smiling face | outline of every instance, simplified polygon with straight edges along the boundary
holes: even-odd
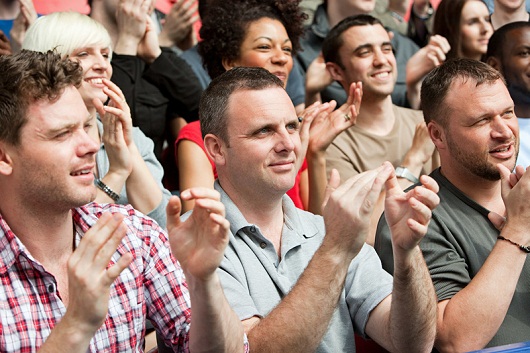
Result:
[[[75,87],[71,86],[66,89],[58,100],[51,103],[45,100],[34,103],[28,109],[28,121],[21,130],[20,145],[9,147],[9,154],[13,161],[12,177],[21,196],[30,203],[37,203],[44,207],[51,207],[62,211],[83,205],[93,200],[96,195],[96,189],[94,185],[93,169],[95,165],[95,154],[100,146],[89,137],[87,132],[92,121],[78,91]]]
[[[293,104],[285,91],[278,87],[259,90],[243,90],[237,91],[231,95],[226,114],[229,147],[223,142],[225,154],[223,165],[217,165],[220,181],[224,188],[242,195],[269,195],[280,196],[293,187],[298,170],[296,166],[301,147],[299,132],[299,124]]]
[[[462,9],[460,25],[461,39],[461,52],[464,57],[472,59],[480,60],[481,56],[486,53],[489,39],[493,33],[493,28],[490,22],[488,7],[481,1],[471,0],[465,3]]]
[[[440,151],[443,169],[450,169],[462,178],[467,178],[471,175],[488,180],[498,180],[500,176],[496,166],[499,162],[511,170],[514,168],[518,152],[519,140],[518,122],[514,112],[513,102],[503,82],[499,80],[492,84],[484,84],[477,86],[475,82],[470,79],[465,82],[461,79],[457,79],[451,86],[446,98],[446,106],[451,107],[446,127],[443,133],[446,143]]]
[[[103,91],[104,84],[102,82],[103,78],[109,79],[112,75],[112,67],[110,63],[110,59],[111,51],[109,47],[104,47],[98,44],[76,49],[69,56],[73,61],[78,61],[83,69],[83,81],[79,91],[88,109],[91,110],[94,106],[93,99],[95,98],[103,102],[107,101],[107,96]]]
[[[506,34],[509,40],[504,41],[503,45],[502,58],[499,69],[503,74],[507,82],[511,92],[515,93],[514,99],[530,95],[530,27],[515,28]]]
[[[260,67],[264,68],[279,78],[284,84],[284,88],[287,83],[288,76],[291,71],[293,66],[292,51],[292,44],[284,26],[280,21],[267,18],[262,18],[249,24],[244,38],[240,48],[239,56],[235,61],[228,63],[223,63],[226,69],[237,67]]]
[[[363,100],[368,100],[375,97],[384,98],[388,97],[392,93],[397,77],[397,70],[395,57],[392,50],[392,46],[390,37],[388,33],[380,24],[375,25],[367,25],[351,27],[342,34],[343,44],[339,50],[339,54],[343,67],[336,64],[332,64],[333,68],[331,70],[335,80],[339,81],[345,90],[350,87],[351,83],[361,81],[363,84]]]

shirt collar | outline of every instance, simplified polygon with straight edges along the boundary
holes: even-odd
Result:
[[[299,212],[304,212],[298,210],[289,196],[285,194],[282,198],[282,205],[284,213],[284,225],[294,232],[305,238],[309,238],[315,236],[318,232],[318,228],[312,223],[306,222],[302,222],[298,213]],[[245,218],[241,212],[221,186],[217,179],[214,184],[214,188],[220,193],[221,197],[220,199],[225,207],[226,213],[226,218],[230,223],[231,234],[236,235],[238,231],[246,227],[253,226]]]
[[[24,255],[33,261],[35,261],[29,253],[24,245],[11,229],[0,213],[0,275],[6,273],[13,265],[19,256]],[[75,227],[76,227],[76,245],[78,244],[83,234],[95,224],[100,216],[101,212],[90,213],[86,205],[81,207],[72,209],[72,213]]]

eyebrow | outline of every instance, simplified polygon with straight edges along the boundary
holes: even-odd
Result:
[[[353,50],[354,53],[364,49],[370,49],[378,45],[374,44],[375,43],[365,43],[367,44],[363,44],[357,47]],[[382,42],[380,46],[383,47],[388,45],[392,46],[392,43],[389,41],[384,41],[386,42]]]
[[[46,133],[46,135],[51,136],[49,135],[54,135],[64,130],[68,130],[73,128],[79,124],[77,123],[72,123],[68,124],[53,128],[49,129]],[[89,113],[86,118],[83,121],[83,126],[92,120],[93,118]]]

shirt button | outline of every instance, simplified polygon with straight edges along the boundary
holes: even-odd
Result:
[[[54,293],[55,291],[55,286],[52,282],[52,284],[49,284],[47,288],[48,293]]]
[[[251,226],[250,229],[251,232],[254,233],[256,232],[256,227],[255,226]]]
[[[268,246],[267,245],[265,242],[261,242],[260,245],[261,248],[264,249]]]

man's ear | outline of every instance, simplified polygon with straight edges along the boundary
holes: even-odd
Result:
[[[431,139],[439,151],[446,148],[446,139],[444,129],[442,129],[440,125],[433,121],[430,121],[427,126],[428,131],[431,138]]]
[[[223,165],[226,163],[225,156],[225,148],[226,144],[218,137],[212,134],[207,134],[204,138],[204,143],[205,149],[210,158],[214,161],[215,165]]]
[[[9,152],[13,147],[8,145],[7,143],[0,141],[0,174],[3,175],[9,175],[12,173],[13,169],[13,162]]]
[[[326,62],[326,68],[334,81],[342,82],[344,75],[344,71],[338,64],[331,62]]]
[[[498,58],[491,56],[486,59],[486,63],[498,71],[502,74],[502,66],[500,61]]]

